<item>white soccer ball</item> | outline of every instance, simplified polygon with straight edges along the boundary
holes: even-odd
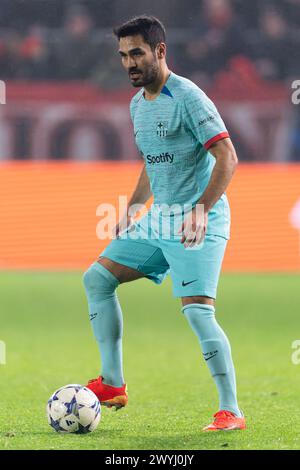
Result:
[[[101,418],[101,406],[99,400],[93,392],[87,388],[78,384],[69,384],[55,391],[48,401],[47,410],[48,423],[56,432],[83,434],[94,431],[97,427]]]

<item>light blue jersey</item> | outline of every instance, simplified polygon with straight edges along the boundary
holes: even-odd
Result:
[[[150,211],[135,223],[133,229],[125,230],[118,238],[111,241],[101,255],[121,264],[135,269],[154,282],[160,284],[169,273],[173,283],[173,292],[176,297],[194,296],[199,295],[216,298],[218,280],[230,230],[230,213],[227,198],[224,193],[210,211],[208,217],[208,226],[204,240],[200,245],[186,248],[180,242],[181,236],[178,231],[182,224],[182,215],[185,210],[185,205],[195,205],[207,186],[216,160],[208,151],[212,143],[229,136],[227,130],[214,104],[198,87],[189,80],[171,73],[159,96],[153,101],[145,100],[142,89],[134,96],[130,105],[136,143],[144,159],[154,198]],[[172,236],[168,237],[163,236],[164,231],[159,228],[168,226],[166,222],[170,223]],[[170,212],[167,207],[176,205],[177,209]]]
[[[201,89],[192,82],[171,72],[169,77],[159,96],[154,100],[145,100],[142,88],[132,99],[130,106],[131,117],[133,122],[136,144],[144,159],[154,198],[153,210],[158,210],[163,216],[165,212],[164,205],[185,204],[195,205],[204,191],[210,179],[215,162],[215,158],[209,153],[209,148],[214,142],[229,136],[227,129],[214,104]],[[224,193],[209,213],[207,234],[218,235],[228,239],[230,228],[230,212],[227,198]]]

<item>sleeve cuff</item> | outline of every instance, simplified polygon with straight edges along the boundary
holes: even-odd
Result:
[[[207,141],[204,145],[204,146],[207,151],[211,146],[214,143],[225,138],[229,138],[230,137],[228,132],[221,132]]]

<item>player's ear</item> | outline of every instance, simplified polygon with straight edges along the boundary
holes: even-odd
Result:
[[[165,57],[166,53],[166,45],[163,43],[159,43],[157,46],[157,51],[158,59],[163,59]]]

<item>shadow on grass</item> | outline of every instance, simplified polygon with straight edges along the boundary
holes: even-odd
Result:
[[[222,450],[239,449],[245,448],[245,440],[247,431],[242,432],[220,433],[203,433],[199,430],[199,434],[181,434],[162,436],[147,434],[140,435],[124,434],[121,429],[107,430],[103,429],[93,433],[82,435],[56,433],[51,431],[35,431],[30,433],[22,432],[15,433],[14,436],[9,437],[7,432],[0,432],[0,439],[9,444],[9,448],[14,448],[14,438],[16,441],[16,447],[20,447],[20,440],[25,444],[23,448],[29,448],[32,443],[32,448],[47,449],[71,449],[118,450],[198,450],[218,449]]]

